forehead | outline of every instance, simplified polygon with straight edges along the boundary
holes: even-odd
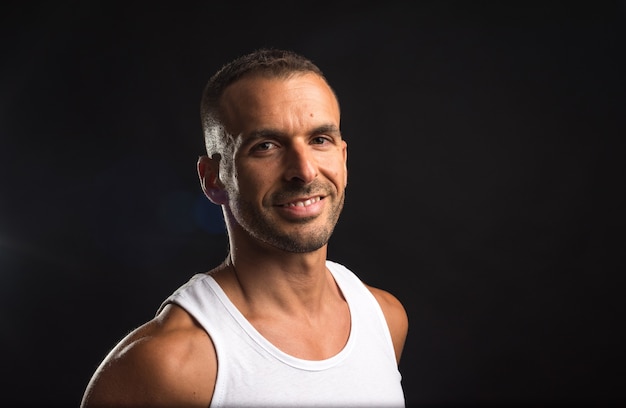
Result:
[[[339,128],[339,109],[338,102],[332,90],[323,78],[313,73],[303,73],[281,78],[257,76],[245,77],[230,85],[223,94],[221,104],[221,114],[224,124],[231,134],[237,134],[261,127],[286,127],[303,126],[309,123],[332,123]]]

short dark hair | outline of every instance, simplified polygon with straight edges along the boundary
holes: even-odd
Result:
[[[211,76],[202,93],[200,113],[207,152],[210,156],[219,150],[219,145],[223,140],[223,128],[219,113],[220,99],[225,89],[230,85],[243,77],[257,75],[273,78],[287,78],[292,75],[300,73],[313,73],[326,80],[324,75],[320,68],[309,59],[291,50],[271,48],[260,48],[249,53],[238,57],[222,66],[215,74]]]

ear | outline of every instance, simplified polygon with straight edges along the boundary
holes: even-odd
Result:
[[[344,165],[345,174],[345,178],[344,181],[346,187],[348,183],[348,178],[347,159],[347,142],[344,140],[342,140],[342,149]]]
[[[220,159],[219,155],[212,157],[208,157],[206,154],[199,157],[197,164],[197,168],[199,179],[203,192],[210,201],[218,205],[220,205],[228,203],[228,195],[223,185],[219,179],[219,163]]]

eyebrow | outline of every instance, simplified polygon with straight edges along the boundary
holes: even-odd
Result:
[[[341,133],[339,128],[333,124],[325,124],[314,128],[313,132],[311,132],[312,135],[321,134],[333,134],[341,137]]]
[[[253,131],[248,135],[247,139],[255,139],[268,137],[285,136],[286,133],[278,130],[269,128],[260,129]],[[326,124],[315,127],[307,134],[311,135],[330,134],[341,137],[341,133],[339,128],[333,124]]]

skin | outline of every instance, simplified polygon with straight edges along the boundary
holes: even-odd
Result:
[[[229,135],[229,151],[219,156],[199,158],[197,167],[201,186],[209,199],[223,208],[228,231],[231,251],[224,263],[209,271],[242,313],[259,332],[280,349],[296,357],[312,360],[326,359],[338,353],[346,344],[350,329],[350,316],[346,302],[325,265],[328,242],[343,206],[347,177],[347,146],[339,131],[340,115],[338,103],[332,91],[323,79],[314,74],[306,73],[283,79],[244,77],[227,88],[222,100],[222,117]],[[94,374],[83,397],[82,407],[111,406],[209,406],[217,373],[217,359],[210,337],[183,309],[169,304],[158,316],[128,334],[105,358]],[[399,363],[408,329],[407,314],[398,299],[384,290],[368,287],[382,307],[392,336],[396,358]],[[234,160],[227,161],[230,152]]]

